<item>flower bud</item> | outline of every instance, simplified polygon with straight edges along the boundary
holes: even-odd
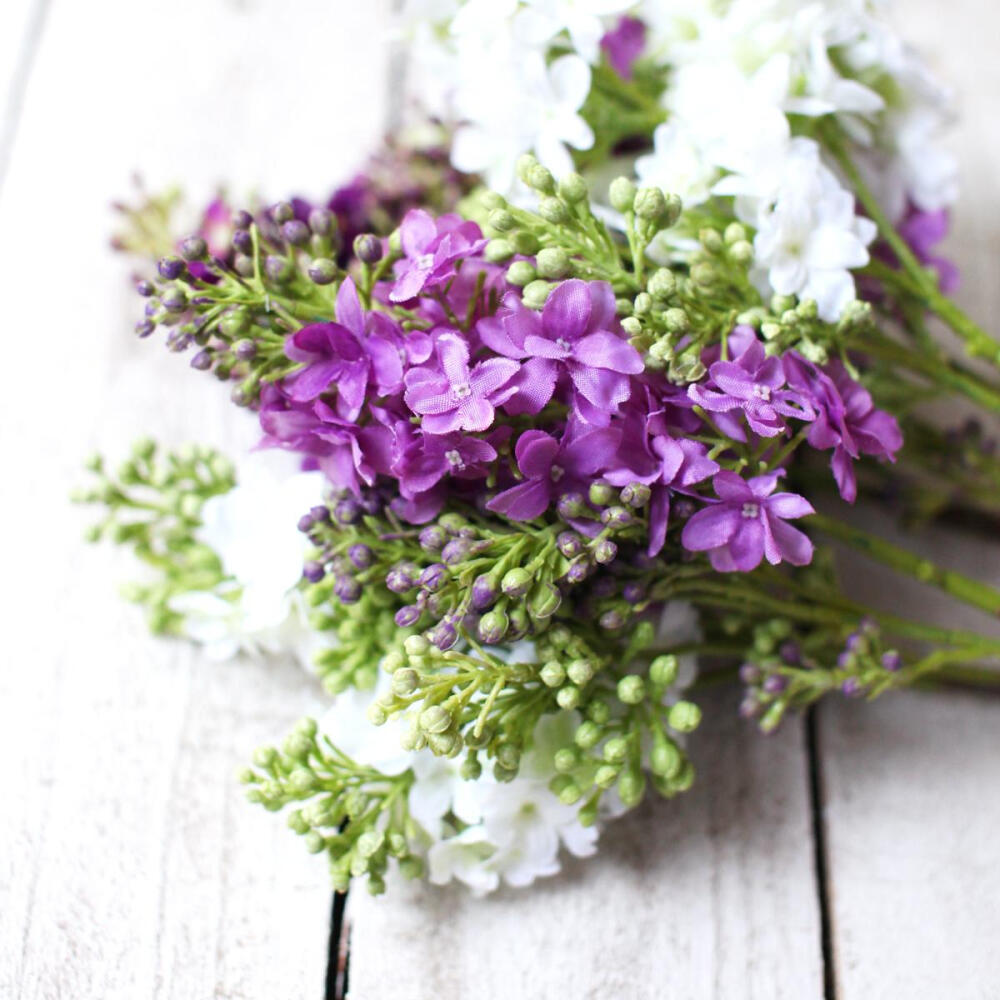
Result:
[[[633,206],[636,216],[651,223],[661,224],[665,222],[668,213],[667,202],[663,191],[656,187],[644,187],[639,190],[635,197]]]
[[[551,247],[540,250],[536,258],[536,265],[539,276],[546,279],[558,280],[568,277],[571,271],[571,263],[570,258],[566,251],[561,248]]]
[[[629,337],[632,338],[640,336],[643,330],[642,322],[634,316],[627,316],[620,321],[622,328]]]
[[[632,705],[639,704],[645,697],[645,684],[643,680],[640,676],[633,674],[623,678],[618,682],[616,691],[619,700],[625,704]]]
[[[528,591],[533,581],[532,574],[522,568],[516,568],[508,571],[501,580],[501,590],[507,597],[516,598],[523,597]]]
[[[602,565],[607,565],[614,561],[617,556],[618,550],[617,545],[609,539],[601,539],[593,549],[593,555],[596,562]]]
[[[546,301],[554,286],[548,282],[541,280],[536,280],[529,283],[524,289],[522,295],[522,300],[525,306],[532,309],[541,310],[544,306]]]
[[[698,239],[704,249],[709,253],[715,255],[721,253],[724,247],[723,238],[717,230],[709,228],[704,228],[699,233]]]
[[[594,778],[594,782],[599,788],[607,789],[611,787],[618,778],[619,771],[616,767],[609,765],[603,765],[597,769]]]
[[[428,746],[435,755],[445,757],[455,757],[463,748],[461,736],[456,732],[450,730],[442,733],[433,733],[428,735],[427,740]]]
[[[572,683],[582,687],[591,681],[595,674],[595,668],[591,661],[581,658],[571,661],[566,670],[567,676]]]
[[[507,269],[506,278],[509,284],[519,287],[527,286],[537,278],[537,273],[533,264],[528,261],[523,260],[521,261],[516,261]]]
[[[587,720],[579,725],[574,734],[574,741],[578,747],[585,750],[593,748],[600,741],[602,733],[600,726],[591,720]]]
[[[619,764],[625,760],[628,750],[627,740],[620,736],[616,736],[608,740],[605,744],[603,750],[603,757],[606,762],[613,764]]]
[[[667,268],[660,268],[651,275],[647,283],[647,291],[654,299],[665,301],[675,294],[677,287],[676,277],[672,271]]]
[[[591,513],[584,500],[581,494],[574,492],[561,495],[557,503],[557,513],[560,518],[564,520],[585,517]]]
[[[596,506],[605,506],[612,503],[615,498],[615,491],[613,487],[606,483],[602,482],[596,482],[591,484],[588,493],[590,502]]]
[[[701,710],[694,702],[680,701],[670,707],[668,714],[668,725],[677,732],[688,733],[696,729],[701,720]]]
[[[382,259],[383,255],[382,241],[372,233],[365,233],[357,236],[354,241],[353,247],[355,256],[364,263],[371,265],[376,263]]]
[[[558,588],[548,582],[541,582],[534,587],[529,600],[529,613],[535,619],[546,619],[554,615],[562,603],[562,596]]]
[[[308,226],[300,220],[294,219],[283,224],[281,228],[282,235],[289,244],[300,247],[305,245],[309,241],[310,233]]]
[[[498,209],[490,213],[488,220],[488,225],[493,229],[499,232],[509,232],[517,229],[517,223],[513,215],[505,209]]]
[[[555,181],[552,172],[536,161],[536,163],[527,170],[522,178],[529,187],[543,194],[553,194],[555,191]]]
[[[639,770],[628,769],[623,771],[618,781],[618,792],[623,804],[628,808],[633,808],[641,802],[645,792],[645,778]]]
[[[619,498],[622,503],[634,509],[641,509],[647,505],[651,496],[651,491],[650,487],[642,483],[633,483],[625,486],[619,494]]]
[[[540,164],[537,159],[532,153],[524,153],[518,159],[516,163],[516,172],[519,179],[524,183],[530,185],[529,177],[534,168]]]
[[[584,543],[582,538],[578,533],[571,531],[562,531],[557,538],[557,546],[561,554],[566,558],[571,559],[581,554],[584,550]]]
[[[651,312],[653,307],[653,298],[648,292],[641,292],[635,297],[633,307],[633,314],[636,316],[644,316]]]
[[[578,687],[567,685],[560,688],[556,696],[556,701],[560,708],[567,710],[572,710],[579,706],[581,699],[581,693]]]
[[[324,258],[316,258],[310,262],[308,269],[308,274],[313,283],[321,286],[331,284],[336,278],[339,270],[336,264],[331,260]]]
[[[577,173],[571,173],[564,176],[560,181],[558,187],[560,197],[570,204],[577,204],[586,200],[588,196],[588,186],[583,177]]]
[[[677,745],[671,741],[663,739],[656,742],[653,747],[650,757],[650,767],[654,773],[668,779],[674,778],[679,772],[683,764],[683,757]]]
[[[430,592],[434,593],[441,589],[448,581],[449,577],[448,571],[444,565],[439,562],[425,568],[422,572],[418,581],[421,587]]]
[[[508,616],[502,608],[496,608],[483,615],[480,619],[478,629],[481,640],[485,643],[492,645],[501,642],[508,632],[510,622]]]
[[[548,222],[557,225],[565,223],[570,219],[570,213],[566,203],[555,197],[545,197],[541,199],[538,210],[538,214]]]
[[[510,241],[503,239],[492,239],[487,245],[484,252],[484,256],[487,261],[491,263],[501,263],[506,261],[513,257],[516,251],[514,246]]]
[[[637,192],[635,184],[626,177],[619,177],[612,181],[609,190],[609,202],[614,209],[622,214],[632,211]]]
[[[751,264],[755,257],[754,249],[751,243],[745,240],[736,243],[730,249],[730,256],[733,261],[744,266]]]
[[[431,734],[436,733],[440,734],[452,727],[452,716],[442,705],[432,705],[421,712],[419,718],[420,728],[426,733]]]
[[[404,642],[404,649],[409,656],[423,656],[429,651],[430,645],[428,641],[422,636],[413,635],[408,637]]]
[[[561,663],[554,660],[550,660],[544,664],[540,671],[539,675],[542,682],[546,686],[552,688],[558,688],[563,684],[566,678],[566,673]]]
[[[507,770],[512,770],[516,771],[520,766],[521,752],[513,743],[506,742],[500,744],[496,751],[495,758],[498,764]]]
[[[482,774],[482,766],[477,756],[469,756],[463,762],[460,768],[460,775],[463,780],[470,781],[478,780]]]
[[[679,670],[678,658],[672,654],[663,654],[655,658],[650,665],[649,674],[651,682],[658,687],[664,688],[669,687],[676,682]]]
[[[881,666],[886,670],[890,672],[898,672],[902,667],[902,659],[897,650],[889,650],[882,654],[881,659]]]
[[[400,697],[405,697],[416,691],[419,685],[419,675],[417,671],[411,668],[404,667],[395,671],[392,676],[391,687],[393,693]]]
[[[664,326],[669,333],[676,334],[682,334],[688,332],[690,328],[690,320],[684,309],[674,307],[665,311],[663,315],[663,320]]]
[[[569,747],[564,747],[555,752],[553,763],[556,770],[561,773],[565,773],[573,770],[579,763],[579,759],[575,750]]]

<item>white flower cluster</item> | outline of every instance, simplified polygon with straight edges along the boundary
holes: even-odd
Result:
[[[400,748],[406,720],[399,717],[378,728],[369,722],[365,711],[380,691],[364,693],[352,690],[340,695],[320,725],[323,733],[354,761],[393,776],[413,771],[408,803],[411,815],[425,831],[428,880],[440,885],[455,880],[466,884],[477,896],[493,891],[503,883],[518,888],[560,871],[560,849],[582,858],[595,853],[600,825],[584,826],[577,819],[578,806],[565,805],[548,789],[555,774],[554,752],[572,743],[574,731],[582,720],[575,711],[544,715],[535,728],[531,750],[522,757],[518,776],[510,782],[497,782],[487,768],[475,781],[460,775],[461,759],[440,758],[426,749],[410,753]],[[657,635],[661,643],[678,646],[699,638],[696,613],[690,605],[678,602],[665,607]],[[681,656],[677,682],[664,698],[673,704],[696,677],[695,657]],[[510,649],[510,661],[534,661],[534,644],[524,640]],[[610,819],[625,811],[612,791],[602,799],[602,819]]]
[[[882,0],[465,0],[411,0],[407,7],[418,94],[434,113],[459,121],[452,161],[461,170],[483,173],[489,186],[506,193],[513,189],[515,160],[530,150],[557,176],[570,169],[569,149],[591,149],[595,136],[579,113],[590,90],[591,68],[598,60],[600,34],[624,13],[642,20],[648,29],[644,54],[670,70],[662,103],[668,119],[655,130],[653,151],[635,163],[639,180],[678,194],[689,208],[717,195],[733,197],[734,217],[754,228],[761,290],[815,299],[823,319],[835,320],[855,294],[852,270],[866,264],[876,227],[855,211],[854,199],[814,140],[792,124],[833,115],[851,138],[870,183],[891,218],[898,221],[911,205],[920,211],[938,211],[956,199],[956,162],[940,142],[951,117],[948,97],[890,26]],[[546,61],[557,38],[560,56]],[[433,79],[433,95],[420,81]]]
[[[238,484],[232,491],[205,502],[198,538],[218,555],[229,578],[214,590],[190,592],[173,597],[170,608],[182,615],[185,635],[203,646],[208,657],[218,660],[228,659],[242,652],[256,655],[292,652],[305,666],[310,666],[318,640],[308,628],[296,585],[301,577],[308,540],[296,528],[301,515],[322,501],[324,478],[321,472],[299,472],[295,458],[281,451],[253,452],[238,467]]]

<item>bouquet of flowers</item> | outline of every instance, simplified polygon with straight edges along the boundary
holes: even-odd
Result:
[[[864,492],[928,517],[960,505],[993,516],[1000,465],[974,428],[957,438],[925,412],[928,400],[959,396],[985,415],[1000,408],[1000,346],[945,297],[955,270],[933,254],[955,192],[954,163],[937,144],[948,102],[875,5],[864,0],[470,0],[420,1],[403,10],[417,106],[432,119],[411,143],[390,144],[324,205],[297,199],[237,211],[223,198],[208,206],[194,235],[177,240],[166,199],[128,209],[121,247],[159,258],[136,288],[146,303],[139,336],[165,329],[167,346],[230,387],[233,402],[259,424],[259,448],[236,463],[202,446],[166,453],[144,439],[116,472],[94,458],[95,485],[81,497],[105,508],[94,535],[130,545],[152,572],[129,590],[156,632],[191,638],[215,656],[293,653],[315,671],[333,700],[326,717],[305,720],[278,746],[259,749],[244,776],[250,799],[286,816],[310,851],[327,853],[337,890],[362,877],[378,893],[392,870],[485,891],[555,873],[561,849],[591,855],[602,826],[652,793],[674,797],[695,780],[684,738],[702,724],[698,685],[738,677],[747,688],[741,711],[766,731],[827,694],[870,698],[933,678],[995,681],[984,661],[1000,656],[1000,640],[868,609],[839,584],[828,541],[836,540],[996,617],[1000,592],[851,526],[842,509]],[[979,368],[930,340],[928,315],[944,320]]]

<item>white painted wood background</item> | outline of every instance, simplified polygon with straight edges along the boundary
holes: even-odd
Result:
[[[279,737],[319,696],[294,665],[210,664],[182,645],[151,641],[136,611],[117,601],[115,587],[131,572],[128,558],[79,543],[85,516],[65,503],[82,457],[96,446],[117,455],[140,430],[168,440],[231,441],[237,436],[224,394],[129,332],[135,311],[123,263],[105,248],[112,221],[106,203],[125,192],[136,168],[154,185],[180,180],[200,196],[224,178],[238,191],[321,193],[348,173],[377,135],[385,111],[385,0],[359,5],[338,0],[0,0],[0,298],[9,372],[2,392],[0,751],[0,998],[97,1000],[322,998],[331,902],[325,867],[270,815],[245,804],[233,774],[259,742]],[[606,832],[602,854],[529,891],[475,902],[459,892],[415,887],[379,900],[352,895],[351,1000],[590,997],[794,1000],[994,1000],[1000,988],[1000,698],[936,692],[824,707],[815,730],[831,963],[825,969],[807,733],[795,723],[768,740],[733,719],[731,694],[710,699],[718,723],[696,738],[699,783],[684,800],[650,805]],[[896,0],[907,29],[960,88],[965,119],[960,134],[966,189],[952,245],[967,277],[962,299],[987,321],[1000,313],[996,258],[1000,245],[1000,148],[995,121],[1000,75],[994,49],[1000,15],[975,0]],[[1000,581],[996,545],[938,533],[924,544],[971,572]],[[925,592],[905,589],[891,596],[920,615],[957,616]],[[885,592],[884,579],[859,566],[849,579],[870,594]],[[344,79],[364,80],[372,93],[342,104]]]

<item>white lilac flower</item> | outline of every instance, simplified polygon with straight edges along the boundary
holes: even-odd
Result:
[[[767,285],[777,293],[816,301],[821,319],[835,321],[856,294],[851,270],[865,265],[869,261],[868,246],[876,235],[875,223],[855,215],[854,196],[841,187],[835,176],[820,161],[818,147],[808,139],[793,140],[790,154],[786,160],[777,199],[759,213],[754,243],[757,266],[766,273]]]
[[[711,196],[713,186],[719,175],[719,167],[707,157],[696,136],[686,124],[678,120],[672,120],[657,127],[653,135],[654,148],[651,153],[638,158],[635,166],[637,178],[645,185],[656,186],[678,195],[686,207],[698,206]]]
[[[307,542],[296,526],[302,514],[321,501],[324,478],[319,472],[300,472],[289,454],[257,451],[240,464],[237,486],[228,493],[212,498],[204,505],[198,539],[218,555],[228,579],[212,592],[198,592],[179,595],[172,599],[171,608],[183,616],[183,633],[206,647],[206,653],[216,659],[226,659],[242,651],[255,655],[291,651],[306,663],[314,647],[295,588],[300,578]]]
[[[608,27],[606,19],[613,15],[622,13],[634,5],[634,0],[524,0],[532,15],[533,30],[542,41],[548,41],[565,31],[576,53],[589,63],[594,64],[599,60],[600,42]]]

